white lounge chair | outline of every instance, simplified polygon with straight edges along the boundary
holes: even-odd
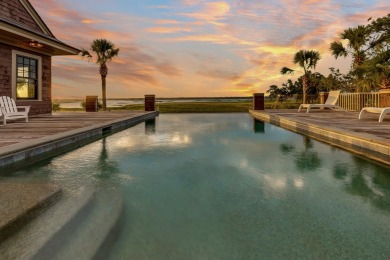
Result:
[[[338,109],[345,110],[336,104],[338,100],[340,92],[339,90],[335,91],[330,91],[327,99],[325,103],[326,104],[301,104],[298,110],[299,113],[301,110],[302,109],[306,109],[307,107],[307,111],[305,112],[309,113],[311,108],[325,108]]]
[[[359,119],[361,119],[363,114],[367,112],[372,113],[376,113],[380,114],[379,118],[379,122],[382,122],[386,114],[390,114],[390,107],[379,108],[375,107],[364,107],[361,111],[359,115]]]
[[[12,120],[25,118],[27,123],[28,121],[28,115],[30,108],[30,106],[16,106],[16,105],[15,101],[11,98],[7,96],[0,96],[0,117],[3,121],[3,125],[6,125],[6,121],[8,120]],[[24,111],[18,111],[18,109],[24,109]]]

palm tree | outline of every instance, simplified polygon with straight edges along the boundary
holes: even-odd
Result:
[[[372,84],[372,88],[378,87],[382,89],[390,89],[390,50],[386,50],[388,51],[380,52],[370,59],[368,59],[361,65],[366,74],[365,80]]]
[[[355,28],[349,28],[343,31],[340,35],[342,40],[347,40],[348,42],[347,46],[344,46],[342,42],[336,41],[331,44],[330,49],[333,55],[336,59],[341,56],[346,57],[351,54],[353,61],[352,68],[355,69],[362,65],[366,58],[366,53],[367,49],[366,45],[368,38],[369,34],[369,30],[366,26],[360,25]]]
[[[390,89],[390,13],[386,16],[377,19],[371,22],[368,26],[368,30],[370,30],[370,34],[369,38],[370,42],[369,49],[369,53],[372,58],[367,60],[362,66],[367,72],[367,78],[372,78],[376,79],[376,85],[383,89]]]
[[[295,54],[294,58],[293,63],[298,65],[298,66],[304,70],[304,74],[302,78],[303,94],[303,103],[306,103],[307,97],[306,97],[309,86],[309,76],[311,72],[310,69],[315,69],[317,64],[321,57],[320,56],[319,52],[312,50],[301,50]],[[291,74],[295,72],[296,71],[286,67],[281,68],[281,74],[285,75],[287,74]]]
[[[112,57],[118,56],[119,52],[119,48],[115,48],[115,45],[111,42],[105,39],[96,39],[90,44],[90,49],[97,57],[96,62],[100,67],[99,72],[101,76],[102,82],[102,93],[103,107],[103,111],[106,111],[107,106],[106,105],[106,78],[108,74],[108,68],[106,64],[114,58]],[[91,54],[88,50],[82,49],[80,54],[82,57],[86,57],[90,59],[93,58]]]

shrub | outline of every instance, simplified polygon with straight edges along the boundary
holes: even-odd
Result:
[[[52,101],[51,107],[52,105],[52,111],[56,112],[60,110],[61,109],[61,105],[59,101]]]

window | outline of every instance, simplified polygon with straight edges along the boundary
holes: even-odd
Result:
[[[16,100],[42,101],[42,57],[40,56],[15,50],[12,50],[12,97]]]
[[[38,99],[38,79],[37,75],[38,69],[38,61],[35,59],[18,55],[17,56],[17,75],[16,84],[17,82],[16,91],[16,99]]]

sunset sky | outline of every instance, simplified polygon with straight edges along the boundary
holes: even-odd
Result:
[[[322,57],[316,70],[325,75],[329,74],[329,67],[339,68],[344,72],[348,70],[350,60],[341,58],[335,61],[330,55],[329,46],[332,41],[337,40],[340,32],[344,29],[366,23],[369,17],[377,18],[386,15],[390,9],[390,2],[386,0],[361,0],[351,1],[315,0],[234,0],[218,1],[196,0],[29,0],[57,38],[77,48],[88,48],[93,39],[102,38],[112,41],[120,50],[119,56],[108,64],[109,72],[107,79],[107,96],[113,98],[123,98],[142,97],[146,94],[155,94],[159,97],[196,97],[247,96],[257,92],[264,92],[273,84],[280,85],[290,77],[280,75],[280,69],[284,66],[293,67],[292,60],[295,53],[301,49],[311,49],[319,51]],[[97,64],[75,56],[53,57],[53,74],[52,78],[54,98],[78,98],[87,95],[101,95],[101,83]],[[301,75],[297,73],[293,78]]]

